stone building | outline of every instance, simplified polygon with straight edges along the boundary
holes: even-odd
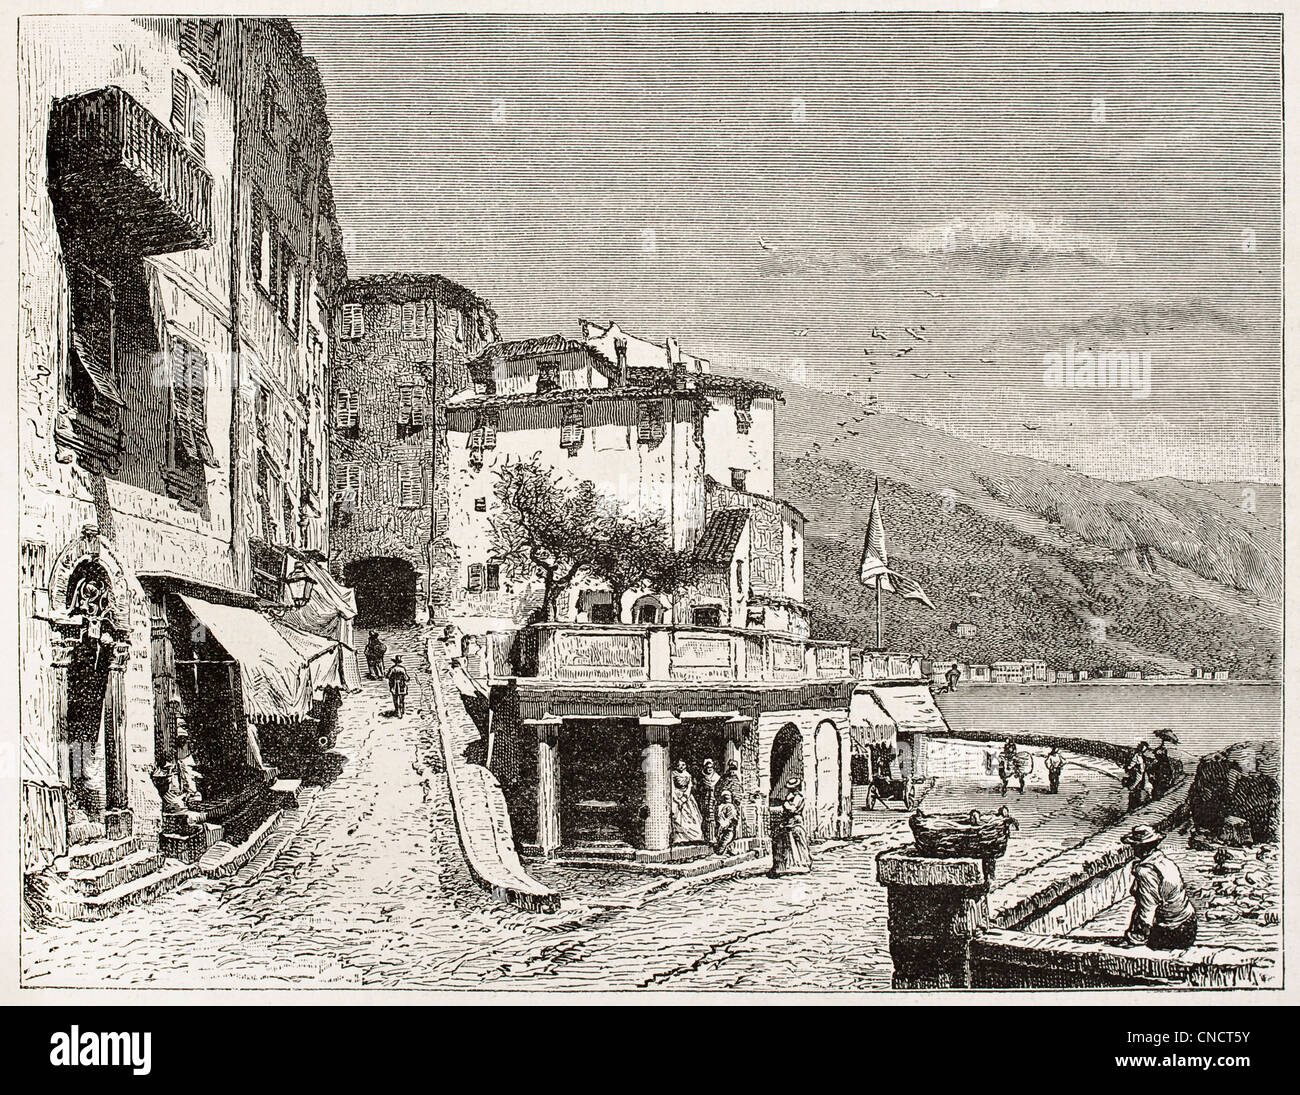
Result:
[[[465,362],[497,339],[496,316],[489,304],[466,288],[438,275],[389,274],[352,279],[343,294],[339,345],[331,366],[332,464],[333,468],[331,570],[356,590],[361,624],[383,626],[442,618],[448,583],[448,526],[446,408],[448,398],[469,385]]]
[[[329,534],[321,487],[328,474],[324,387],[338,287],[347,276],[328,178],[330,142],[320,78],[287,20],[153,18],[24,18],[19,37],[20,228],[19,483],[24,871],[30,878],[67,871],[69,855],[88,872],[71,904],[95,914],[161,889],[159,849],[187,860],[254,823],[276,771],[259,749],[260,728],[271,724],[311,726],[327,693],[335,696],[346,598],[320,569]],[[315,614],[316,632],[274,621],[328,593],[336,606]],[[106,842],[78,861],[76,844]]]
[[[772,494],[777,390],[756,380],[714,373],[708,360],[685,353],[673,339],[654,344],[610,324],[583,323],[580,339],[556,335],[491,344],[467,364],[473,387],[450,400],[446,418],[453,574],[449,612],[464,653],[458,682],[484,733],[491,766],[509,805],[516,839],[534,853],[588,864],[639,861],[667,870],[712,854],[710,816],[723,786],[732,793],[742,818],[733,853],[756,854],[771,844],[770,811],[782,805],[794,780],[802,784],[804,828],[813,839],[846,836],[851,830],[853,754],[943,725],[916,662],[885,663],[858,703],[862,663],[844,643],[809,639],[803,596],[803,516]],[[556,620],[536,620],[542,589],[528,570],[497,557],[493,523],[509,520],[494,490],[500,468],[535,456],[564,482],[588,482],[632,511],[660,513],[675,547],[693,554],[701,574],[673,596],[650,587],[628,590],[616,604],[610,589],[589,576],[580,577],[557,603]],[[692,796],[702,815],[702,831],[694,833],[687,817]],[[726,780],[708,791],[710,771]]]

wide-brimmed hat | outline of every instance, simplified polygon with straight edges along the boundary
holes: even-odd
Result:
[[[1162,741],[1172,744],[1181,744],[1178,736],[1171,728],[1162,728],[1155,731],[1154,735]]]
[[[1120,838],[1122,842],[1137,847],[1154,845],[1164,840],[1164,834],[1158,832],[1149,825],[1137,825],[1130,832]]]
[[[786,785],[789,788],[798,788],[802,786],[802,780],[796,777],[787,780]]]

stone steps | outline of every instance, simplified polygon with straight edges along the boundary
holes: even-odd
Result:
[[[166,858],[160,851],[143,849],[104,865],[88,868],[72,869],[68,877],[77,891],[88,896],[95,896],[163,869]]]
[[[72,845],[69,855],[70,867],[74,870],[88,870],[110,864],[134,855],[144,847],[144,838],[138,834],[128,837],[117,839],[101,839],[89,844]]]
[[[69,903],[69,908],[58,910],[73,919],[96,920],[113,916],[131,906],[145,904],[176,888],[199,873],[198,864],[167,860],[162,868],[94,895]]]

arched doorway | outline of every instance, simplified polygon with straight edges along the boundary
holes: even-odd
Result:
[[[415,622],[417,578],[415,568],[406,560],[377,557],[353,561],[343,567],[344,582],[355,590],[357,607],[356,626],[366,628],[410,626]]]
[[[836,725],[829,719],[817,725],[815,737],[816,775],[816,812],[815,835],[826,840],[837,836],[837,825],[840,812],[840,796],[842,775],[840,734]]]
[[[651,595],[645,595],[638,598],[632,606],[632,621],[637,624],[652,625],[663,624],[665,616],[665,608],[658,597]]]
[[[773,742],[770,763],[770,790],[771,800],[775,803],[783,800],[787,791],[787,782],[792,779],[804,780],[804,771],[801,734],[795,724],[786,724],[778,732]]]

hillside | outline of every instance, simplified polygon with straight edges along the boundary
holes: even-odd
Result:
[[[1241,676],[1279,676],[1283,573],[1280,542],[1280,489],[1266,484],[1204,484],[1172,479],[1117,483],[1091,478],[1057,465],[1002,454],[897,416],[872,413],[860,404],[788,383],[778,439],[778,491],[808,515],[807,597],[814,610],[815,635],[874,642],[874,595],[856,580],[862,538],[877,474],[892,563],[924,584],[936,609],[886,596],[886,645],[979,661],[1042,656],[1055,666],[1183,671],[1191,664],[1215,665]],[[976,624],[976,638],[960,641],[948,629],[959,620]]]

